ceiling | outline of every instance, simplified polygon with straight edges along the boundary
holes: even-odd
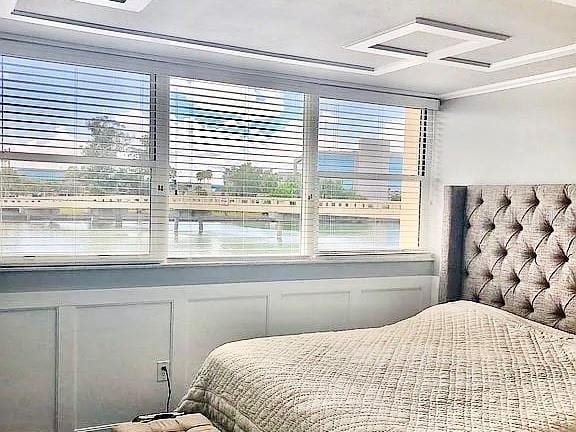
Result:
[[[17,10],[116,27],[270,52],[374,68],[393,64],[397,58],[345,48],[365,38],[413,22],[417,16],[509,36],[506,41],[460,55],[469,60],[492,63],[533,53],[576,44],[576,7],[570,6],[571,0],[254,0],[152,0],[140,13],[95,5],[75,0],[17,0]],[[473,70],[445,63],[425,63],[383,74],[369,74],[346,70],[331,70],[308,64],[298,65],[268,59],[239,56],[84,32],[1,18],[0,31],[67,42],[184,59],[250,69],[341,81],[350,83],[408,90],[438,95],[554,71],[576,67],[576,50],[569,55],[500,70],[489,71]],[[394,41],[396,47],[427,51],[452,45],[455,41],[448,37],[417,32]]]

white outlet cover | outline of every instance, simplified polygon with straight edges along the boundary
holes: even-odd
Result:
[[[158,361],[156,364],[156,378],[157,382],[160,382],[167,381],[167,377],[162,370],[162,366],[163,368],[165,366],[168,370],[168,374],[169,372],[169,364],[170,362],[166,360],[167,361]]]
[[[138,12],[142,11],[152,0],[88,0],[74,0],[80,2],[93,4],[95,5],[121,9],[129,11]]]

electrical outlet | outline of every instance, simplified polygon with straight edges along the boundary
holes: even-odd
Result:
[[[157,361],[156,365],[157,365],[156,373],[157,377],[156,376],[157,382],[159,382],[167,381],[167,376],[165,372],[161,369],[164,367],[169,371],[169,361],[165,360],[167,361]]]

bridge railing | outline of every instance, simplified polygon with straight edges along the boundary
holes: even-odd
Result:
[[[4,208],[40,208],[47,209],[70,208],[83,209],[110,208],[123,209],[146,208],[150,205],[149,197],[130,195],[117,195],[99,196],[95,195],[71,196],[59,196],[41,197],[29,196],[7,197],[0,199],[0,205]],[[271,209],[280,213],[285,210],[291,213],[301,208],[301,198],[265,197],[245,197],[216,195],[212,196],[169,196],[170,209],[192,210],[196,209],[201,210],[210,209],[228,211],[245,211],[246,207],[256,210],[260,208]],[[400,211],[403,205],[402,201],[397,201],[346,199],[319,199],[319,213],[331,212],[336,209],[373,212],[379,210]]]

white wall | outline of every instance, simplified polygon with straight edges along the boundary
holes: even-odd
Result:
[[[438,114],[432,166],[432,184],[430,234],[431,249],[437,254],[440,249],[443,200],[443,186],[454,184],[527,184],[550,183],[576,183],[576,77],[517,89],[446,101]]]
[[[294,281],[99,289],[8,293],[0,293],[0,431],[49,431],[70,432],[77,428],[85,428],[129,420],[137,414],[164,411],[166,384],[156,382],[156,361],[170,360],[174,388],[172,408],[176,406],[206,355],[218,345],[230,341],[261,336],[384,325],[410,316],[430,305],[436,282],[435,276],[402,276]]]

